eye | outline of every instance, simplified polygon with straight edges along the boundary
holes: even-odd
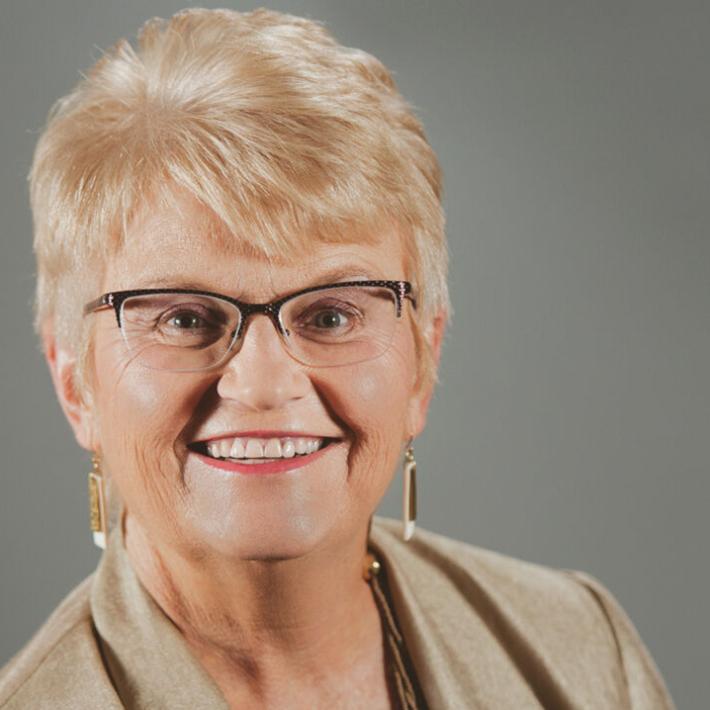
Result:
[[[316,313],[311,319],[312,325],[320,329],[333,329],[346,327],[349,322],[349,318],[347,314],[342,311],[331,308],[326,310],[322,310]]]
[[[198,304],[179,304],[174,307],[166,310],[160,316],[157,325],[158,329],[164,333],[195,335],[203,333],[211,333],[222,329],[225,324],[225,315],[213,309],[205,308]]]
[[[341,336],[352,331],[359,326],[361,315],[354,305],[340,301],[335,303],[330,299],[326,302],[318,302],[310,304],[299,316],[297,320],[299,330],[303,333],[309,332],[314,335],[318,334],[322,336]]]
[[[198,329],[207,325],[207,324],[204,318],[195,312],[183,311],[176,314],[170,315],[167,319],[167,324],[181,330],[191,330]]]
[[[301,339],[324,344],[340,345],[365,336],[370,325],[369,295],[364,289],[343,287],[334,287],[300,295],[290,300],[281,314],[286,331],[298,335]]]

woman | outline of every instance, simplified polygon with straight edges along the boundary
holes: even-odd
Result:
[[[415,528],[413,441],[423,429],[447,316],[446,257],[438,164],[419,124],[382,65],[366,53],[339,46],[314,22],[276,13],[191,10],[145,26],[136,51],[123,41],[105,55],[75,90],[58,104],[38,145],[31,177],[38,275],[36,321],[59,400],[81,446],[94,455],[89,479],[94,540],[106,549],[96,572],[69,596],[0,677],[0,707],[143,708],[293,707],[382,708],[667,708],[673,706],[655,665],[626,615],[600,584],[585,574],[535,566]],[[372,516],[403,459],[404,522]]]

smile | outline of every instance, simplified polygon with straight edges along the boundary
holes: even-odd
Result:
[[[271,437],[267,438],[249,437],[233,437],[191,444],[189,448],[206,463],[216,468],[244,473],[276,473],[300,467],[318,458],[329,446],[340,440],[331,438],[299,436],[300,437]]]
[[[313,453],[323,447],[328,440],[323,438],[308,437],[288,438],[248,438],[237,437],[208,442],[204,445],[208,456],[218,459],[233,459],[258,463],[266,459],[292,458]]]

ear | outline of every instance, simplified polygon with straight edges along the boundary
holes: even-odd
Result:
[[[433,375],[426,379],[419,377],[409,405],[407,433],[413,438],[419,436],[424,428],[430,402],[433,394],[435,382],[435,376]],[[448,318],[446,311],[442,310],[436,315],[423,334],[424,338],[430,347],[432,355],[434,374],[438,369],[441,353],[442,342]]]
[[[55,335],[53,324],[49,322],[43,325],[41,334],[45,356],[57,396],[62,409],[74,433],[76,439],[80,446],[87,450],[92,451],[96,450],[93,422],[93,414],[91,409],[84,401],[76,385],[75,377],[76,355],[73,351],[60,344]]]

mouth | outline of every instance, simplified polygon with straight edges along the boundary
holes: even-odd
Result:
[[[191,443],[187,448],[208,460],[206,461],[221,468],[243,471],[243,467],[253,468],[253,473],[271,471],[276,465],[276,470],[286,470],[300,466],[309,461],[329,447],[341,440],[335,438],[306,436],[251,437],[232,437]]]

